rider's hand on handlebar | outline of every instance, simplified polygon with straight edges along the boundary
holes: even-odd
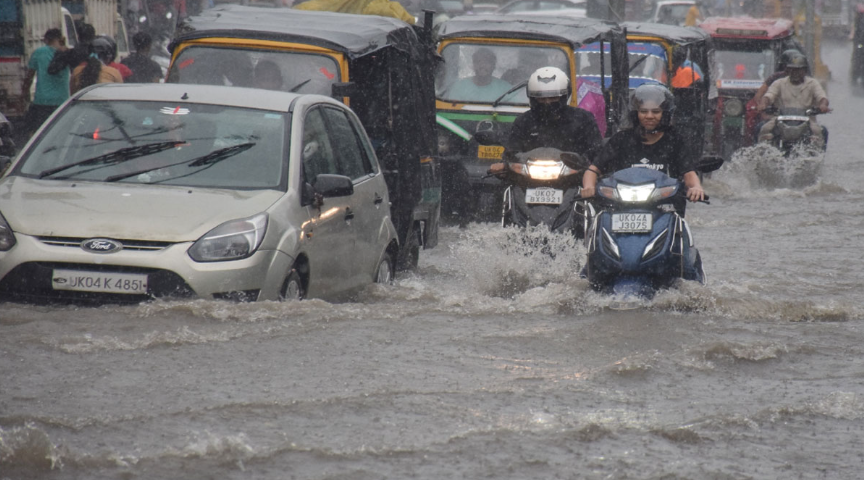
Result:
[[[821,113],[828,113],[832,110],[827,106],[822,106],[818,107],[818,109],[820,112]]]
[[[581,197],[584,198],[591,198],[595,196],[595,187],[583,187],[581,190]]]
[[[694,186],[687,189],[687,193],[686,194],[688,199],[692,202],[705,201],[705,194],[703,188],[700,186]]]

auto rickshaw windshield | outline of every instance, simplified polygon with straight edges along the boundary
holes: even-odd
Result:
[[[332,84],[340,81],[340,70],[336,61],[331,57],[326,55],[291,51],[271,51],[255,49],[235,49],[218,47],[192,46],[181,51],[173,63],[169,75],[169,82],[174,83],[242,86],[308,94],[319,94],[331,96]]]
[[[555,47],[550,47],[515,45],[500,45],[465,43],[449,43],[441,52],[444,62],[438,73],[436,81],[436,96],[441,100],[462,103],[491,103],[513,87],[527,81],[531,73],[539,68],[549,66],[559,68],[566,72],[570,72],[570,62],[565,51]],[[503,98],[499,103],[511,105],[528,105],[528,99],[524,88],[520,88]]]
[[[655,82],[666,83],[667,56],[662,46],[644,42],[628,42],[628,53],[630,88],[634,88],[646,82]],[[611,58],[608,54],[608,46],[604,49],[607,53],[604,58],[606,62],[601,73],[599,42],[583,46],[578,52],[578,71],[580,76],[599,84],[601,74],[605,74],[607,87],[611,82]]]
[[[758,80],[763,81],[775,71],[775,58],[773,50],[769,49],[747,50],[725,50],[717,49],[715,53],[715,60],[719,80]]]

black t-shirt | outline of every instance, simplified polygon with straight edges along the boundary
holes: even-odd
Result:
[[[661,139],[651,145],[647,145],[642,142],[642,137],[633,129],[619,131],[611,137],[600,153],[594,163],[602,174],[609,174],[626,168],[635,167],[650,168],[661,171],[671,177],[681,179],[685,173],[695,170],[695,160],[693,150],[687,143],[681,134],[673,127],[667,130]]]
[[[121,63],[126,66],[132,71],[132,75],[126,79],[124,79],[124,83],[149,83],[160,80],[163,75],[162,70],[158,63],[146,56],[135,53],[124,59]]]
[[[556,148],[563,151],[580,153],[590,161],[596,156],[602,145],[602,140],[595,120],[592,114],[581,108],[567,106],[560,118],[554,119],[539,115],[533,110],[528,110],[516,118],[512,127],[506,147],[510,152],[525,152],[541,147]]]

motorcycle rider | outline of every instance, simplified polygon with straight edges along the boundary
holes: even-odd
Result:
[[[775,81],[768,89],[759,102],[758,111],[763,112],[771,105],[775,103],[778,108],[797,108],[802,109],[817,108],[822,114],[830,111],[828,98],[824,90],[817,80],[807,75],[808,64],[805,56],[801,54],[793,55],[789,59],[786,66],[788,76]],[[811,134],[810,144],[819,147],[823,147],[825,143],[823,129],[811,115],[809,123]],[[773,132],[776,122],[776,117],[766,122],[760,130],[759,141],[770,143],[773,139]]]
[[[686,140],[685,136],[672,125],[672,121],[675,109],[675,101],[673,95],[665,86],[658,84],[644,84],[635,89],[631,97],[629,116],[632,128],[619,131],[609,139],[594,162],[583,174],[582,198],[590,198],[594,196],[598,178],[605,173],[613,173],[619,170],[631,167],[639,167],[650,168],[661,171],[671,177],[681,179],[687,187],[687,198],[694,202],[704,200],[705,196],[699,177],[695,170],[696,155]]]
[[[542,67],[532,73],[526,87],[531,109],[516,117],[505,145],[508,153],[526,152],[539,147],[555,148],[563,151],[579,153],[591,161],[601,148],[602,141],[598,127],[593,115],[584,109],[570,106],[571,90],[569,77],[561,69],[554,67]]]

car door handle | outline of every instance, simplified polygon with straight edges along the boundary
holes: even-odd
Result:
[[[376,205],[383,203],[383,197],[381,197],[376,191],[374,201],[373,203]]]
[[[349,208],[346,208],[345,217],[344,217],[346,221],[349,221],[353,219],[355,215],[354,216],[354,212]]]

